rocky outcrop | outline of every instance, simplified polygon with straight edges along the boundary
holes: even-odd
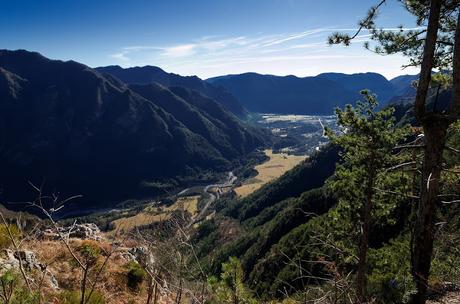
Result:
[[[92,223],[83,223],[81,224],[75,224],[71,226],[65,227],[59,227],[59,232],[58,234],[55,229],[48,229],[44,230],[41,234],[41,239],[54,240],[59,240],[59,233],[62,234],[65,238],[70,238],[87,239],[99,241],[102,239],[101,232],[99,228],[96,224]]]
[[[153,270],[154,266],[155,260],[151,252],[145,247],[134,247],[136,248],[131,248],[128,252],[134,259],[135,261],[141,265],[144,269]]]
[[[19,271],[21,262],[23,269],[27,272],[31,272],[37,270],[45,274],[46,279],[47,278],[49,286],[54,289],[59,289],[58,283],[54,275],[48,270],[46,265],[38,261],[34,252],[27,250],[22,250],[14,251],[16,250],[6,249],[4,257],[0,257],[0,275],[10,270]]]

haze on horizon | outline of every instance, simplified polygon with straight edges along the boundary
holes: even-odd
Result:
[[[143,0],[123,1],[58,1],[47,1],[11,1],[3,3],[0,12],[0,49],[25,49],[39,52],[48,57],[65,60],[74,60],[94,67],[108,65],[119,65],[123,67],[154,65],[181,75],[196,75],[202,78],[248,72],[279,75],[311,76],[326,72],[356,73],[361,72],[378,72],[389,78],[402,74],[416,74],[416,69],[400,69],[408,60],[400,55],[386,56],[375,55],[361,46],[369,37],[364,31],[350,47],[327,46],[327,36],[336,31],[354,32],[357,22],[376,1],[372,0],[357,0],[343,1],[283,0],[251,1],[244,0],[224,1],[200,0],[195,1],[177,0],[165,2]],[[397,1],[393,1],[383,7],[379,22],[386,28],[395,28],[402,25],[406,28],[414,27],[414,20],[402,9]]]

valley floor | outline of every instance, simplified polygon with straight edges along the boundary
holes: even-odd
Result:
[[[264,185],[274,180],[293,168],[301,162],[305,160],[306,156],[291,155],[284,153],[275,153],[271,150],[265,150],[264,152],[269,159],[265,162],[259,165],[255,166],[255,170],[258,172],[256,176],[245,181],[244,181],[242,185],[234,189],[234,190],[239,197],[243,198],[247,196],[263,186]]]

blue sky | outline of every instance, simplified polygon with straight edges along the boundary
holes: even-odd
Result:
[[[50,58],[79,61],[92,67],[115,64],[125,67],[133,66],[158,65],[167,71],[187,75],[197,75],[203,78],[220,75],[248,72],[257,72],[266,74],[307,76],[332,71],[349,73],[371,71],[378,72],[390,78],[400,74],[417,73],[414,69],[401,70],[401,66],[408,61],[400,56],[379,56],[362,49],[362,42],[367,39],[365,31],[350,48],[326,45],[327,36],[336,30],[353,32],[358,21],[377,0],[172,0],[79,0],[41,1],[0,0],[0,48],[34,50]],[[391,28],[401,25],[409,28],[414,26],[413,20],[395,0],[382,8],[378,21],[382,27]]]

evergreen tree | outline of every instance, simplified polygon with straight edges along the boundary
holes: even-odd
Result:
[[[336,33],[329,38],[329,43],[334,44],[342,43],[348,45],[363,30],[368,30],[374,43],[365,42],[365,47],[383,55],[401,53],[408,56],[410,60],[408,66],[420,66],[420,73],[414,105],[414,110],[419,124],[423,126],[424,136],[424,155],[420,188],[420,194],[413,234],[413,244],[411,249],[412,267],[413,276],[416,283],[417,292],[412,299],[413,303],[425,303],[432,257],[435,225],[435,216],[439,205],[440,183],[444,150],[446,143],[447,131],[452,123],[459,120],[460,114],[460,0],[399,0],[407,10],[417,18],[417,24],[420,28],[407,31],[401,26],[399,31],[391,31],[378,28],[375,21],[379,10],[388,0],[381,0],[378,5],[371,8],[366,17],[359,24],[359,30],[352,36],[340,33]],[[432,71],[437,70],[446,70],[452,84],[452,100],[447,110],[443,111],[437,109],[427,110],[427,99],[432,79]]]
[[[222,263],[222,272],[220,280],[216,278],[211,278],[209,281],[213,294],[211,303],[242,304],[257,304],[257,301],[252,297],[251,293],[243,283],[243,270],[240,261],[234,257],[230,257],[227,263]]]
[[[385,213],[394,206],[385,204],[386,200],[382,199],[381,186],[387,182],[391,174],[387,169],[395,164],[398,160],[393,151],[396,144],[402,140],[406,133],[406,129],[394,127],[393,109],[389,108],[376,112],[377,102],[376,97],[367,91],[362,91],[365,101],[358,101],[356,108],[349,105],[343,110],[337,109],[338,124],[342,127],[345,134],[338,136],[328,129],[327,134],[333,143],[343,147],[343,163],[337,166],[336,172],[329,185],[338,196],[341,216],[348,215],[349,219],[343,222],[360,223],[355,231],[349,231],[359,236],[357,273],[356,282],[357,296],[359,303],[366,303],[367,267],[367,256],[371,225],[377,220],[376,214],[383,211]]]

